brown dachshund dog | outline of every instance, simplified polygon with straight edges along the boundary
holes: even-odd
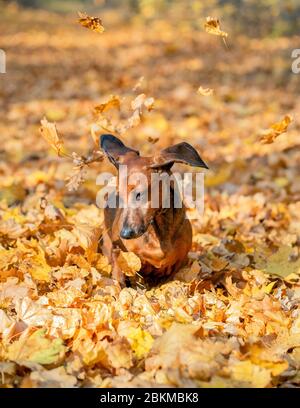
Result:
[[[181,208],[174,208],[174,184],[169,184],[170,204],[168,209],[163,207],[161,188],[161,183],[159,183],[158,193],[159,197],[157,203],[156,208],[152,208],[150,197],[154,195],[152,189],[150,189],[153,173],[172,175],[171,168],[175,162],[185,163],[192,166],[208,168],[194,148],[187,143],[183,142],[163,150],[158,154],[151,157],[141,157],[138,151],[125,146],[119,139],[112,135],[102,135],[100,141],[101,147],[105,154],[119,171],[120,165],[127,166],[127,178],[125,183],[120,183],[121,176],[118,170],[119,190],[115,194],[116,208],[111,208],[107,205],[104,210],[105,229],[103,237],[103,252],[110,260],[113,266],[112,276],[124,287],[125,281],[125,276],[118,266],[116,259],[120,250],[133,252],[140,258],[142,265],[141,274],[155,277],[167,276],[176,271],[185,261],[192,244],[192,230],[190,222],[186,216],[185,209],[182,203]],[[132,184],[126,182],[138,174],[143,174],[145,181],[138,184]],[[127,206],[123,209],[120,202],[126,202]],[[135,205],[130,205],[133,201]]]

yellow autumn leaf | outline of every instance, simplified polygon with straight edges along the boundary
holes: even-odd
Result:
[[[40,246],[37,246],[37,251],[34,255],[30,256],[30,267],[29,271],[33,279],[40,281],[49,282],[50,282],[51,278],[51,268],[48,264],[46,260],[44,251],[43,250]]]
[[[132,252],[126,252],[120,251],[120,253],[117,259],[118,266],[119,266],[126,276],[135,276],[136,273],[140,270],[142,265],[141,262],[140,258]]]
[[[85,250],[89,250],[89,249],[95,252],[98,245],[98,243],[101,231],[101,227],[95,227],[88,224],[78,224],[73,228],[72,232],[77,239],[80,246]]]
[[[44,328],[36,331],[28,337],[26,335],[25,337],[21,336],[21,338],[9,345],[6,354],[6,358],[13,361],[28,361],[37,363],[42,364],[52,364],[56,363],[63,358],[66,350],[61,339],[57,338],[55,339],[51,339],[46,336]]]
[[[41,120],[41,123],[40,132],[43,138],[49,143],[51,147],[55,149],[58,155],[60,155],[63,153],[64,147],[63,141],[59,138],[56,128],[56,126],[54,123],[48,122],[46,118],[45,118]]]
[[[249,360],[244,361],[238,361],[234,364],[229,366],[229,370],[233,379],[234,380],[251,385],[252,387],[259,388],[263,388],[269,385],[271,378],[271,374],[270,370],[254,364]]]
[[[290,115],[286,115],[281,121],[274,124],[268,129],[262,132],[262,136],[260,140],[262,144],[270,144],[274,142],[277,138],[279,136],[282,134],[287,132],[289,126],[293,119]]]
[[[102,24],[102,22],[100,18],[98,17],[92,17],[87,15],[86,13],[78,12],[79,17],[78,21],[82,26],[100,34],[104,32],[105,30]]]
[[[140,328],[131,327],[128,332],[126,336],[136,357],[139,359],[146,357],[150,350],[151,350],[154,340],[150,333]]]
[[[249,355],[251,359],[252,363],[267,369],[270,371],[273,376],[278,376],[289,367],[288,361],[283,359],[275,355],[268,356],[268,351],[264,354],[265,349],[258,345],[255,344],[250,347],[249,351]]]
[[[206,18],[206,22],[204,25],[204,27],[207,33],[219,36],[226,38],[228,35],[228,33],[220,29],[220,21],[217,19],[209,16],[209,17]]]
[[[204,88],[201,86],[199,87],[197,92],[202,95],[205,96],[209,96],[213,95],[214,91],[213,89],[209,88]]]
[[[105,102],[95,106],[94,109],[95,114],[101,114],[113,108],[118,109],[120,108],[120,101],[119,97],[115,95],[111,95],[109,99]]]

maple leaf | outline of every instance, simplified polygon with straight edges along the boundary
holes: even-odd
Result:
[[[87,15],[86,13],[78,12],[79,17],[78,21],[82,26],[91,30],[98,33],[102,34],[105,30],[102,24],[102,22],[100,18],[96,17],[92,17]]]
[[[277,275],[283,278],[287,278],[289,275],[296,274],[300,274],[300,259],[293,261],[290,258],[293,252],[292,248],[288,246],[282,246],[272,255],[267,258],[265,262],[259,264],[258,266],[262,267],[267,273]]]
[[[279,136],[282,134],[287,132],[289,126],[293,119],[290,115],[286,115],[281,121],[274,124],[268,129],[263,132],[262,131],[262,136],[260,140],[262,144],[270,144],[274,142],[277,138]]]
[[[45,253],[42,248],[38,245],[36,245],[36,248],[37,252],[32,255],[29,255],[30,271],[32,278],[37,280],[40,281],[50,282],[51,278],[51,268],[48,264],[45,257]]]

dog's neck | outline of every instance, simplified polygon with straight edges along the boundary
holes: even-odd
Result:
[[[182,204],[182,208],[177,208],[171,207],[158,212],[154,218],[153,227],[156,234],[160,241],[172,238],[176,233],[182,225],[185,219],[186,215],[185,207]]]

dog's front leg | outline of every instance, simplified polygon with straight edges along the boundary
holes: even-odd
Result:
[[[117,280],[122,288],[126,287],[125,276],[125,275],[120,268],[118,264],[117,259],[120,253],[120,249],[118,248],[113,248],[112,251],[111,262],[112,260],[112,275],[113,279]]]

